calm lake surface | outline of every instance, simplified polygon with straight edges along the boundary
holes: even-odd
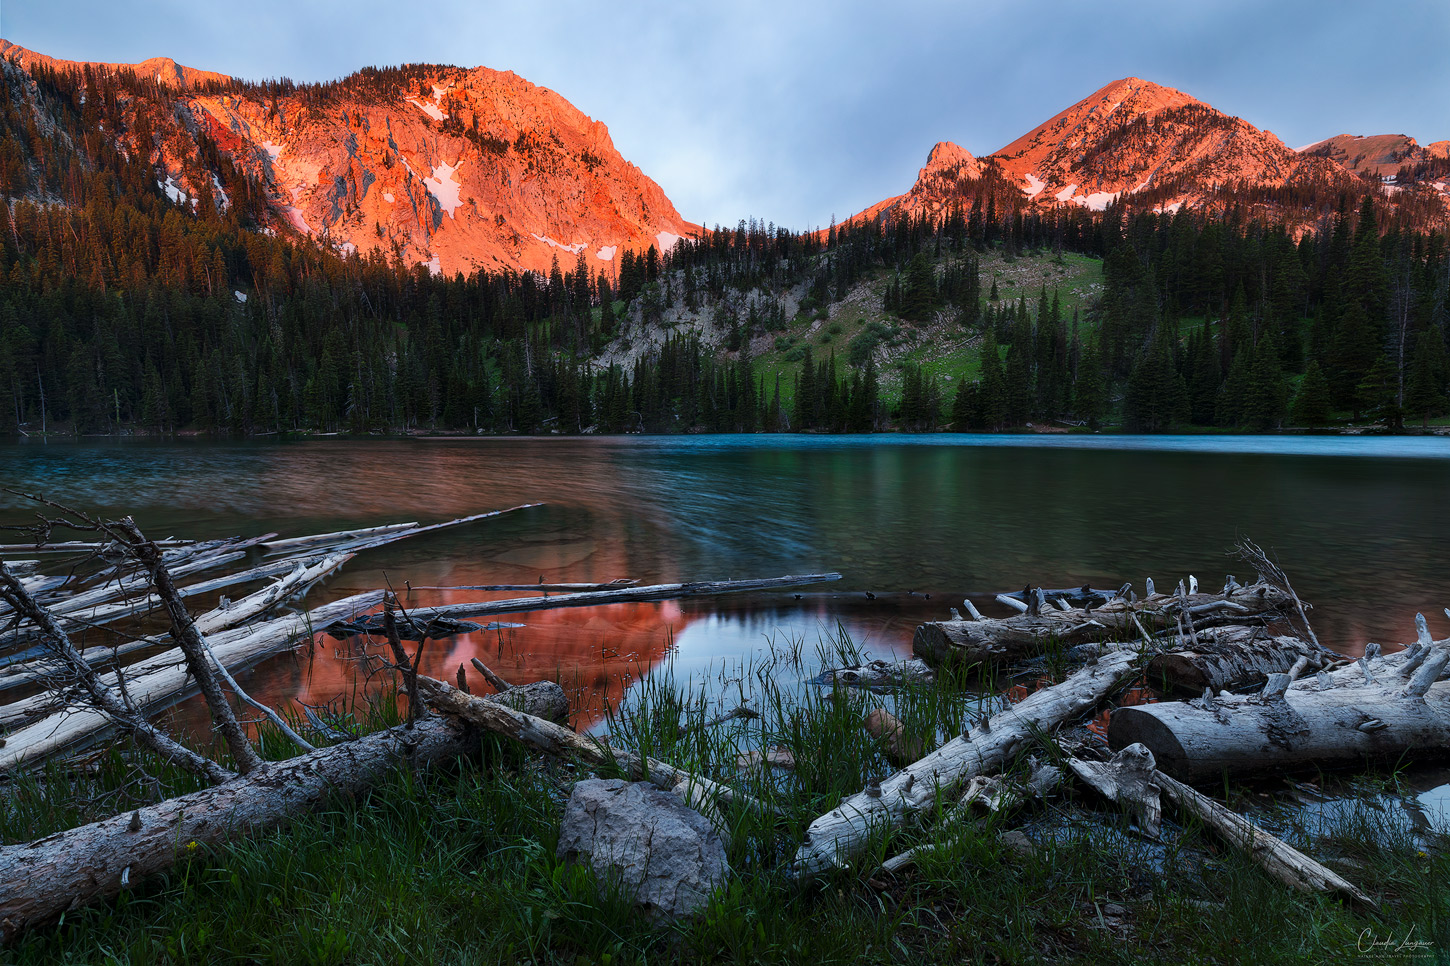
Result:
[[[286,536],[412,520],[432,522],[537,500],[547,505],[366,552],[308,599],[313,604],[375,587],[636,579],[646,583],[840,570],[842,581],[787,593],[530,613],[512,619],[520,625],[432,643],[425,669],[445,679],[475,654],[513,680],[556,677],[572,688],[580,723],[593,722],[639,678],[671,659],[677,679],[748,658],[775,640],[804,638],[811,647],[841,625],[871,655],[907,653],[918,622],[943,618],[969,594],[986,613],[1001,613],[991,595],[1028,584],[1117,586],[1151,577],[1165,590],[1192,572],[1208,587],[1253,576],[1224,554],[1241,534],[1273,551],[1313,611],[1321,640],[1353,655],[1369,640],[1390,644],[1414,639],[1413,614],[1425,612],[1436,638],[1450,637],[1450,440],[1432,438],[968,436],[762,436],[256,442],[29,442],[0,447],[0,482],[108,515],[133,514],[149,535],[199,538],[278,531]],[[261,697],[319,702],[351,691],[360,681],[354,647],[321,637],[312,655],[284,655],[253,670],[245,683]],[[518,595],[426,590],[411,595],[420,604]],[[21,523],[31,512],[16,498],[0,493],[0,523]]]

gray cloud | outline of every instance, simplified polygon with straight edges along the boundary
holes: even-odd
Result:
[[[686,218],[728,224],[751,215],[799,228],[823,225],[907,188],[933,142],[952,139],[977,154],[989,153],[1111,80],[1131,74],[1174,86],[1299,145],[1339,133],[1407,133],[1423,142],[1450,138],[1444,91],[1450,90],[1450,5],[1433,0],[1391,3],[1218,0],[1166,4],[1158,0],[1011,2],[784,2],[588,4],[579,2],[480,3],[440,0],[425,5],[333,0],[256,0],[245,7],[169,0],[51,0],[46,4],[4,5],[0,33],[16,43],[62,58],[132,62],[156,55],[249,78],[331,79],[372,63],[435,62],[509,70],[559,92],[610,128],[620,152],[661,184]]]

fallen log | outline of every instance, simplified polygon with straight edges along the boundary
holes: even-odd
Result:
[[[725,785],[651,758],[643,758],[583,737],[570,730],[533,715],[464,693],[445,683],[419,674],[417,685],[427,705],[437,712],[454,716],[515,740],[535,750],[556,756],[574,756],[594,765],[619,765],[628,776],[642,778],[680,797],[688,804],[704,810],[708,817],[719,803],[737,803],[767,812],[761,803]]]
[[[396,533],[418,527],[417,522],[403,522],[347,531],[342,531],[289,538],[265,540],[262,545],[269,551],[274,553],[284,551],[294,553],[303,549]]]
[[[1368,909],[1378,909],[1378,904],[1348,881],[1248,820],[1158,770],[1153,781],[1181,812],[1192,815],[1230,844],[1246,853],[1273,877],[1298,891],[1337,893]]]
[[[0,725],[22,724],[5,736],[6,744],[0,748],[0,773],[46,756],[82,740],[91,739],[111,726],[107,716],[89,709],[67,710],[54,693],[43,693],[0,708]],[[313,628],[359,609],[368,609],[381,603],[384,591],[371,591],[322,606],[304,614],[288,616],[212,637],[208,643],[218,662],[232,669],[242,669],[290,645],[293,641],[310,634]],[[124,691],[134,706],[142,712],[153,711],[194,694],[196,688],[177,652],[170,651],[145,659],[119,673],[113,671],[101,677],[108,687],[120,689],[120,677],[124,676]]]
[[[233,602],[222,601],[221,605],[195,618],[196,627],[204,634],[213,635],[234,628],[297,597],[311,584],[341,567],[353,556],[345,553],[319,559],[298,561],[290,573],[259,591]],[[44,660],[35,660],[46,653],[45,647],[40,645],[30,649],[18,660],[0,667],[0,692],[41,683],[54,672]],[[105,663],[120,664],[122,659],[142,650],[172,647],[169,637],[153,636],[134,639],[122,644],[94,646],[79,652],[81,659],[91,667]],[[184,587],[177,590],[183,597],[195,592],[193,588]]]
[[[1283,591],[1264,583],[1245,588],[1238,588],[1226,596],[1206,594],[1176,596],[1156,595],[1134,602],[1118,597],[1093,610],[1074,608],[1066,611],[1043,608],[1008,618],[935,622],[919,625],[913,640],[913,653],[934,667],[988,665],[1014,662],[1043,653],[1053,646],[1066,648],[1089,643],[1137,638],[1139,623],[1170,633],[1176,632],[1181,614],[1187,627],[1197,630],[1229,624],[1268,623],[1282,620],[1294,603]]]
[[[1192,645],[1169,651],[1152,656],[1146,670],[1148,681],[1197,694],[1208,688],[1215,692],[1264,683],[1271,674],[1290,671],[1300,659],[1307,659],[1309,668],[1319,668],[1337,659],[1337,655],[1314,643],[1292,635],[1272,634],[1263,626],[1232,625],[1197,632]]]
[[[30,842],[0,848],[0,938],[9,941],[25,929],[56,920],[64,911],[115,895],[149,875],[164,871],[199,847],[218,845],[275,827],[334,798],[358,794],[401,765],[417,768],[465,753],[477,743],[453,718],[426,718],[410,730],[402,725],[273,764],[248,776]],[[527,710],[550,713],[564,696],[561,688],[551,683],[519,689],[511,698]],[[481,700],[510,700],[508,693]]]
[[[1169,797],[1181,814],[1194,817],[1234,847],[1243,851],[1277,880],[1299,891],[1337,893],[1367,908],[1378,908],[1375,902],[1349,882],[1252,822],[1158,770],[1153,752],[1141,744],[1132,744],[1120,750],[1110,762],[1093,762],[1069,758],[1069,766],[1080,779],[1110,800],[1129,807],[1137,814],[1140,828],[1153,837],[1158,835],[1161,812],[1160,791]]]
[[[1031,592],[1026,590],[1006,593],[998,596],[1011,598],[1024,604],[1029,603],[1029,597],[1040,591],[1045,601],[1052,603],[1061,601],[1075,608],[1098,607],[1121,595],[1119,590],[1095,590],[1087,584],[1079,588],[1057,589],[1034,588]]]
[[[1113,759],[1107,762],[1092,761],[1068,757],[1067,763],[1072,772],[1082,781],[1109,800],[1133,811],[1140,829],[1149,837],[1158,838],[1161,825],[1161,805],[1158,786],[1154,781],[1157,775],[1154,757],[1142,744],[1134,744],[1117,752]]]
[[[515,598],[496,601],[468,602],[409,609],[411,618],[425,621],[435,617],[456,617],[465,618],[584,606],[599,606],[616,603],[672,600],[687,597],[766,590],[839,580],[842,574],[833,573],[790,575],[770,578],[674,583],[625,588],[595,592],[564,594],[554,597]]]
[[[1185,782],[1214,781],[1224,774],[1239,775],[1281,771],[1298,766],[1327,767],[1450,748],[1450,681],[1439,681],[1450,658],[1450,642],[1438,645],[1436,654],[1411,670],[1383,671],[1376,683],[1347,686],[1323,686],[1318,677],[1304,679],[1305,687],[1290,686],[1287,680],[1272,681],[1262,695],[1209,694],[1197,700],[1133,706],[1112,712],[1107,739],[1114,750],[1139,742],[1152,751],[1160,769]]]
[[[974,776],[1001,768],[1010,758],[1038,736],[1094,708],[1139,664],[1136,655],[1128,652],[1114,652],[1079,671],[1057,686],[1043,688],[878,784],[871,785],[812,822],[793,861],[796,875],[812,875],[834,868],[844,868],[863,849],[875,829],[900,827],[911,817],[930,809],[942,795],[950,795]]]
[[[536,591],[549,593],[556,592],[571,592],[602,591],[638,585],[638,578],[619,578],[611,581],[599,583],[552,583],[520,584],[460,585],[409,585],[409,590],[457,590],[480,591]]]
[[[1025,779],[978,775],[971,779],[960,800],[942,816],[936,827],[939,840],[914,847],[883,861],[879,871],[897,873],[918,863],[920,859],[950,844],[971,819],[973,808],[979,806],[993,813],[1008,811],[1035,799],[1043,799],[1064,780],[1063,772],[1054,765],[1035,766]]]

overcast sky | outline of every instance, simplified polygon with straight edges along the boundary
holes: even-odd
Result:
[[[736,0],[619,3],[436,1],[427,4],[368,0],[253,0],[232,5],[203,0],[0,0],[0,37],[65,59],[134,62],[154,55],[254,80],[282,76],[309,81],[338,78],[362,66],[428,61],[508,70],[557,91],[610,128],[617,149],[661,185],[685,218],[712,225],[754,216],[796,228],[818,227],[907,189],[935,141],[953,140],[977,155],[990,153],[1115,78],[1134,75],[1175,87],[1276,134],[1294,148],[1339,133],[1407,133],[1423,143],[1450,138],[1450,3],[1445,0],[1311,0],[1122,0],[815,2]]]

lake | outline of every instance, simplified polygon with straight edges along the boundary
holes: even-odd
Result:
[[[1313,611],[1320,639],[1352,655],[1369,640],[1390,644],[1414,639],[1413,614],[1424,612],[1437,639],[1449,636],[1450,440],[1434,438],[875,435],[252,441],[32,441],[0,447],[0,482],[108,515],[132,514],[150,536],[209,537],[277,531],[286,536],[412,520],[432,522],[537,500],[547,505],[366,552],[309,598],[314,603],[371,588],[636,579],[644,583],[840,570],[843,580],[787,593],[530,613],[512,619],[522,625],[432,643],[424,669],[445,679],[475,654],[509,679],[558,678],[572,689],[581,725],[596,721],[631,685],[671,656],[677,678],[752,656],[772,638],[816,641],[842,627],[871,655],[907,654],[913,629],[971,596],[985,613],[1005,613],[991,596],[1023,585],[1116,587],[1130,580],[1141,594],[1147,576],[1165,591],[1192,572],[1208,588],[1254,576],[1225,554],[1241,535],[1273,552]],[[355,647],[321,638],[311,657],[287,654],[253,670],[244,682],[261,698],[322,702],[359,685]],[[408,600],[420,604],[517,595],[417,589]],[[30,511],[15,497],[0,493],[0,523],[22,522]]]

